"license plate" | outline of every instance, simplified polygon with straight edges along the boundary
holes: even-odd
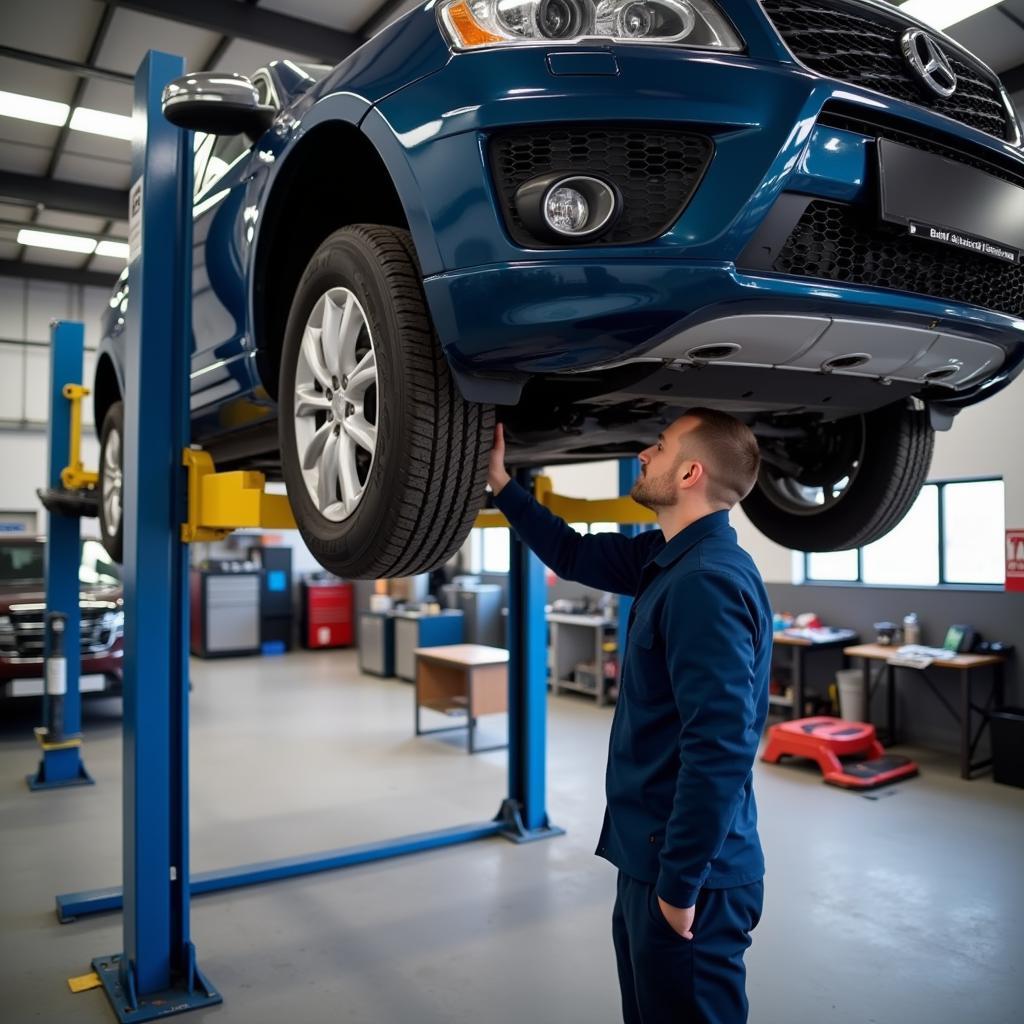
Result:
[[[40,678],[24,678],[11,680],[7,683],[7,694],[12,697],[31,696],[42,696],[44,689],[44,680]],[[94,692],[100,692],[106,689],[106,677],[101,673],[90,673],[79,676],[79,693]]]
[[[977,168],[886,139],[878,139],[880,215],[884,221],[903,225],[911,235],[1010,263],[1021,264],[1024,247],[1024,189]]]

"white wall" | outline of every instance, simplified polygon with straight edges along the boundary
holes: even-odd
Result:
[[[99,336],[99,315],[110,294],[101,288],[0,277],[0,468],[0,511],[39,511],[36,489],[46,486],[47,450],[46,426],[48,415],[50,322],[55,319],[78,320],[85,324],[84,384],[90,386]],[[95,467],[98,461],[98,443],[92,428],[91,396],[83,404],[83,460],[86,466]]]

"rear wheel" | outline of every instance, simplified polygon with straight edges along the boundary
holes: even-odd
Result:
[[[99,519],[103,545],[112,559],[119,564],[123,561],[123,452],[124,422],[123,402],[117,401],[110,406],[103,420],[100,443],[100,500]]]
[[[795,432],[793,437],[762,440],[762,466],[755,488],[743,503],[743,509],[760,532],[785,547],[806,551],[830,551],[851,549],[871,543],[892,530],[909,511],[928,475],[935,437],[926,412],[900,403],[860,416],[819,425],[813,432]]]
[[[483,500],[494,421],[494,408],[465,401],[458,391],[431,324],[409,234],[391,227],[349,226],[331,235],[314,254],[296,290],[286,330],[280,379],[279,424],[283,471],[297,525],[313,555],[330,571],[349,578],[383,578],[427,572],[449,560],[465,540]]]

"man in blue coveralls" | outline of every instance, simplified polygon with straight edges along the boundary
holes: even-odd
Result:
[[[579,535],[511,480],[505,468],[503,428],[497,428],[488,478],[496,504],[525,543],[560,577],[635,598],[611,735],[606,780],[607,809],[597,852],[619,868],[613,932],[625,1024],[742,1024],[747,1018],[744,955],[762,910],[764,861],[757,832],[752,767],[767,713],[772,617],[764,584],[750,556],[738,544],[727,513],[754,485],[760,463],[757,441],[747,425],[721,412],[695,408],[672,423],[639,457],[642,469],[631,496],[656,513],[659,528],[628,539],[620,534]]]

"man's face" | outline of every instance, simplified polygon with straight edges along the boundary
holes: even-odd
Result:
[[[674,506],[680,499],[679,476],[683,469],[683,463],[687,461],[683,445],[684,435],[698,423],[695,417],[683,416],[669,425],[653,444],[639,454],[641,472],[630,493],[634,501],[652,510]]]

